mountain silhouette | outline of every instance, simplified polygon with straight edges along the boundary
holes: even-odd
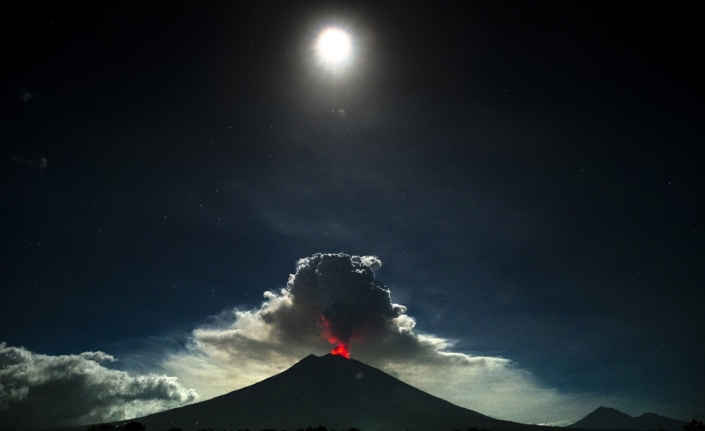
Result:
[[[681,430],[683,426],[688,424],[685,422],[665,417],[652,413],[646,413],[636,417],[631,416],[612,408],[604,407],[600,407],[582,419],[569,426],[569,428],[592,429],[627,430]]]
[[[346,430],[353,427],[366,431],[451,431],[456,429],[481,428],[496,430],[516,430],[529,431],[547,428],[498,420],[458,406],[415,388],[375,368],[358,361],[328,354],[320,357],[310,355],[282,373],[252,385],[206,401],[134,419],[144,424],[148,431],[167,430],[175,426],[185,431],[205,429],[242,429],[259,430],[267,428],[294,430],[311,426],[323,425],[329,429]]]

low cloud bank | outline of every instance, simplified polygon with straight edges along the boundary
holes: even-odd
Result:
[[[351,357],[379,368],[419,388],[457,404],[495,417],[527,423],[552,422],[578,419],[587,413],[586,406],[607,405],[616,400],[563,393],[540,385],[528,371],[520,369],[510,359],[453,352],[453,341],[431,334],[422,333],[415,329],[416,321],[406,313],[406,307],[392,302],[389,289],[374,277],[374,272],[383,265],[377,257],[339,254],[316,254],[299,260],[285,288],[278,292],[264,292],[264,301],[258,309],[226,312],[216,318],[214,323],[194,329],[186,351],[171,355],[164,363],[164,367],[186,384],[197,389],[202,396],[209,398],[252,384],[282,371],[310,353],[323,354],[340,342],[350,348]]]
[[[91,423],[114,421],[136,417],[191,403],[198,399],[198,394],[192,389],[185,388],[173,377],[155,374],[132,376],[125,372],[107,368],[101,364],[117,361],[114,357],[102,352],[87,352],[76,355],[51,356],[34,353],[22,347],[12,347],[0,342],[0,429],[35,429],[52,427],[73,426]]]

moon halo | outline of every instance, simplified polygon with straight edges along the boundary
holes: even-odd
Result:
[[[352,45],[350,37],[346,32],[338,28],[330,27],[324,30],[319,36],[316,43],[316,50],[320,59],[326,64],[334,67],[342,65],[348,61],[351,55]]]

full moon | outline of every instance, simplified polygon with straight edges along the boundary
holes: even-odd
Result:
[[[324,62],[333,65],[337,65],[342,63],[349,57],[351,49],[351,43],[349,35],[342,30],[335,28],[328,28],[322,32],[318,39],[316,46],[319,55]]]

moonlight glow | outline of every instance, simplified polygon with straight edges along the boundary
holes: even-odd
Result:
[[[349,58],[351,49],[351,40],[347,33],[339,29],[333,28],[328,28],[322,32],[318,39],[316,46],[319,55],[323,61],[331,65],[338,65],[344,62]]]

